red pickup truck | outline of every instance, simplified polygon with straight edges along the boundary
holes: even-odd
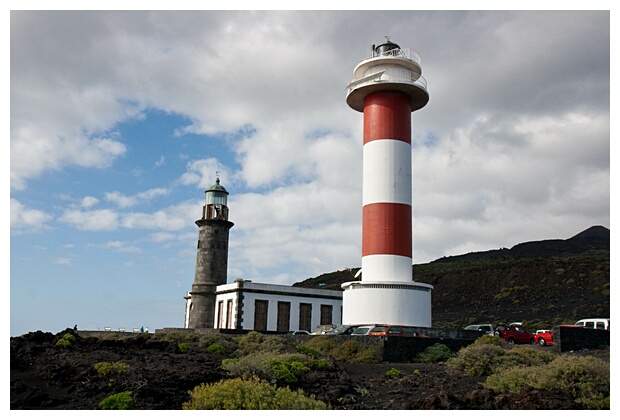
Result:
[[[516,325],[511,325],[503,328],[499,327],[496,330],[496,334],[503,339],[507,341],[511,344],[535,344],[535,334],[526,331],[522,326]]]

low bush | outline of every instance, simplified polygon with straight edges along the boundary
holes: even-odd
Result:
[[[263,336],[260,332],[252,331],[247,334],[239,337],[235,340],[237,344],[237,353],[241,356],[250,355],[248,354],[256,353],[260,351],[261,344],[263,340]]]
[[[322,359],[313,359],[309,360],[307,365],[311,370],[315,370],[320,371],[330,370],[333,368],[332,364]]]
[[[125,373],[129,367],[129,365],[125,363],[119,362],[98,362],[93,366],[97,373],[101,376],[116,376]]]
[[[304,347],[319,352],[321,355],[326,356],[330,355],[332,350],[337,346],[332,337],[324,335],[316,336],[305,342]]]
[[[265,336],[258,332],[252,331],[247,334],[238,338],[237,341],[237,346],[236,355],[241,356],[245,356],[259,352],[276,353],[290,352],[295,350],[291,343],[283,337],[272,335]]]
[[[333,358],[339,361],[354,363],[379,363],[383,360],[380,346],[361,345],[356,340],[349,340],[333,348],[330,354]]]
[[[207,352],[214,354],[226,354],[226,351],[223,346],[217,343],[213,343],[206,348]]]
[[[202,337],[199,343],[199,347],[205,347],[209,353],[230,355],[237,350],[237,344],[234,338],[229,335],[218,333],[213,333]]]
[[[120,393],[114,394],[108,397],[101,401],[99,405],[101,409],[106,410],[128,410],[133,409],[133,393],[130,391],[126,391]]]
[[[270,368],[264,362],[277,356],[276,355],[261,353],[257,353],[239,358],[224,359],[221,366],[223,370],[226,370],[231,376],[245,379],[249,379],[253,377],[257,377],[261,379],[266,379],[270,378]]]
[[[297,351],[304,354],[314,357],[320,356],[321,352],[318,350],[314,348],[305,345],[301,345],[297,347]]]
[[[475,340],[475,342],[470,346],[475,346],[489,344],[498,346],[504,348],[509,348],[507,341],[503,339],[498,336],[486,334]]]
[[[592,409],[608,409],[610,398],[610,363],[590,356],[580,357],[561,355],[542,368],[535,366],[515,367],[497,372],[486,379],[485,386],[498,392],[506,392],[519,393],[522,388],[527,386],[535,388],[556,391],[567,391],[574,397],[576,402],[581,403]]]
[[[120,336],[122,335],[118,333],[113,332],[115,333],[110,333],[105,335],[102,339],[104,341],[118,341],[123,340],[126,338],[124,336]]]
[[[297,361],[291,361],[272,359],[265,362],[269,367],[272,375],[276,381],[283,381],[287,383],[297,383],[299,375],[310,370],[304,363]]]
[[[291,353],[281,354],[261,352],[239,358],[222,360],[222,369],[228,371],[231,376],[247,379],[254,377],[272,382],[282,381],[288,383],[293,383],[298,381],[299,375],[310,370],[322,365],[305,355],[298,353]]]
[[[394,368],[390,368],[386,373],[386,376],[391,377],[399,377],[403,374],[400,371]]]
[[[459,350],[455,358],[450,359],[446,362],[448,366],[461,370],[470,376],[485,376],[493,373],[494,366],[498,358],[504,354],[505,350],[500,346],[492,344],[480,344],[478,345],[471,345]]]
[[[178,343],[177,348],[178,352],[181,353],[185,353],[189,352],[190,347],[188,343]]]
[[[414,361],[421,363],[438,363],[443,362],[452,358],[457,355],[448,347],[444,344],[439,343],[435,343],[416,355]]]
[[[75,343],[76,339],[72,334],[68,333],[64,334],[56,343],[56,346],[65,348],[70,347]]]
[[[182,404],[183,410],[320,410],[329,409],[326,404],[315,399],[314,395],[306,396],[302,390],[292,391],[287,387],[279,388],[257,378],[248,379],[234,378],[236,379],[223,380],[214,384],[202,384],[190,391],[191,400]]]
[[[550,352],[541,351],[531,347],[516,347],[507,351],[502,355],[499,356],[493,363],[493,373],[501,369],[505,369],[518,366],[539,366],[547,364],[554,360],[556,356]]]
[[[196,342],[200,339],[201,335],[195,332],[175,331],[171,331],[166,333],[155,333],[152,339],[161,341],[177,343],[183,343]]]

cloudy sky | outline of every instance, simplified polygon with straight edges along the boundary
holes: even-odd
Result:
[[[443,256],[508,247],[530,240],[566,239],[593,225],[610,226],[610,11],[262,11],[149,11],[14,11],[10,13],[10,323],[12,336],[35,330],[57,332],[76,323],[83,329],[183,326],[184,297],[193,280],[200,213],[205,191],[218,174],[230,194],[229,282],[237,278],[287,285],[324,273],[361,266],[362,115],[346,106],[345,91],[357,63],[369,55],[371,44],[390,40],[419,52],[431,99],[428,106],[412,114],[414,264],[427,263]]]

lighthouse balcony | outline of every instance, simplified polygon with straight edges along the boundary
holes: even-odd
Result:
[[[417,72],[402,68],[389,67],[375,72],[362,78],[351,81],[347,87],[347,95],[349,95],[352,91],[368,85],[372,85],[380,83],[401,83],[410,84],[421,88],[426,91],[427,89],[427,81]]]
[[[364,98],[371,93],[381,91],[399,91],[408,94],[411,99],[411,109],[412,111],[422,108],[428,103],[429,97],[426,80],[420,75],[419,71],[411,70],[397,66],[389,67],[377,66],[373,66],[377,71],[373,73],[354,80],[347,86],[346,100],[348,105],[359,112],[363,112],[364,104]]]

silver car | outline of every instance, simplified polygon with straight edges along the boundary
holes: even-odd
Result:
[[[368,335],[368,333],[376,326],[374,325],[364,325],[356,328],[351,334],[352,335]]]
[[[478,324],[474,325],[470,325],[466,327],[465,326],[465,330],[469,330],[480,331],[485,332],[485,333],[490,335],[494,335],[494,329],[492,325],[490,324]]]

